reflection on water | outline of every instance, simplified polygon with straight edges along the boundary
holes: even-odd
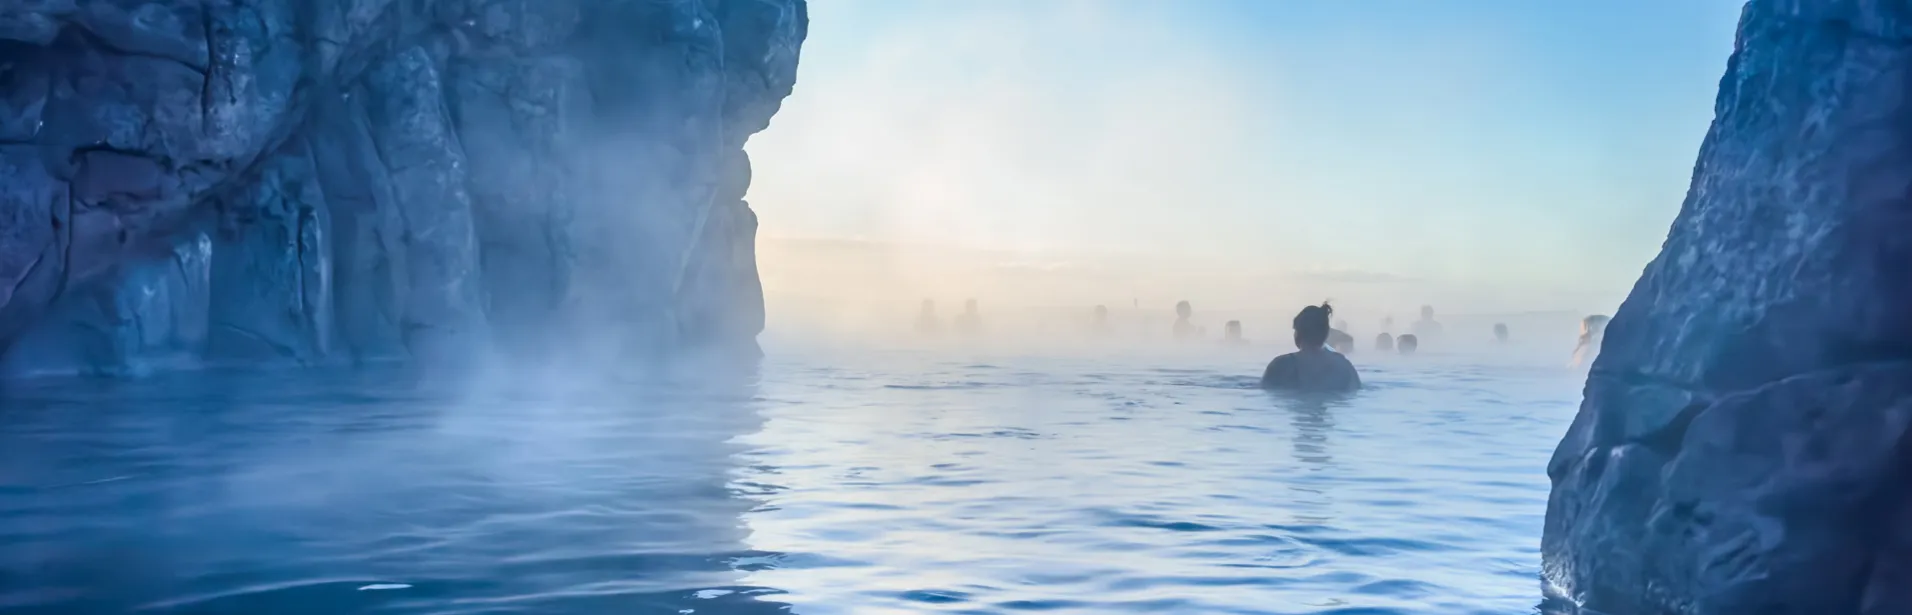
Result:
[[[1296,494],[1293,516],[1296,525],[1327,526],[1333,523],[1331,496],[1333,479],[1319,475],[1323,471],[1331,470],[1333,459],[1329,446],[1329,435],[1335,426],[1331,406],[1337,399],[1316,395],[1290,395],[1279,393],[1270,393],[1291,416],[1293,456],[1308,473],[1296,478],[1291,488]]]
[[[7,392],[0,426],[0,610],[9,613],[408,613],[1009,613],[1358,613],[1411,615],[1530,612],[1538,596],[1536,545],[1547,488],[1543,464],[1572,411],[1579,387],[1570,371],[1432,358],[1361,365],[1370,388],[1346,399],[1281,397],[1254,389],[1261,359],[1206,355],[1073,357],[866,351],[814,354],[774,351],[755,384],[563,386],[495,378],[481,386],[422,385],[401,376],[336,373],[179,375],[132,383],[63,383]]]
[[[1294,451],[1295,459],[1304,463],[1327,464],[1333,461],[1328,445],[1329,435],[1334,427],[1334,420],[1329,405],[1331,400],[1318,398],[1291,398],[1285,406],[1292,416]]]

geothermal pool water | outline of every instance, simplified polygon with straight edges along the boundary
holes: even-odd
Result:
[[[751,381],[693,386],[461,386],[455,394],[399,376],[340,373],[175,374],[128,382],[43,382],[8,392],[0,437],[0,610],[12,613],[507,613],[1229,613],[1394,614],[1531,613],[1539,601],[1538,544],[1547,489],[1544,464],[1577,405],[1581,375],[1552,363],[1502,355],[1387,357],[1356,353],[1369,388],[1342,401],[1285,397],[1252,388],[1273,348],[1038,354],[963,350],[772,350]]]

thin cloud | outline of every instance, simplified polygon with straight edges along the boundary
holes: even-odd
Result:
[[[1357,270],[1334,270],[1332,271],[1312,271],[1291,273],[1284,276],[1291,279],[1304,281],[1353,284],[1393,284],[1426,283],[1427,279],[1419,277],[1386,272]]]

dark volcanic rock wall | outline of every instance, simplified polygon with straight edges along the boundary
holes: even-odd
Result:
[[[1664,246],[1612,320],[1578,415],[1548,468],[1554,483],[1543,542],[1544,573],[1554,588],[1605,612],[1634,615],[1677,613],[1798,615],[1912,614],[1912,441],[1912,173],[1912,4],[1897,0],[1754,0],[1744,10],[1735,49],[1720,87],[1715,120],[1702,146],[1690,191]]]
[[[743,142],[766,126],[793,85],[807,18],[803,0],[0,0],[0,368],[9,375],[44,372],[116,373],[210,361],[456,360],[496,347],[513,354],[557,352],[571,358],[617,358],[698,348],[753,351],[763,309],[753,255],[755,217],[742,199],[750,175]]]

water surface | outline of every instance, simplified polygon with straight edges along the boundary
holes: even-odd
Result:
[[[1530,613],[1538,601],[1537,546],[1547,487],[1543,466],[1578,401],[1578,375],[1501,356],[1389,358],[1355,355],[1369,388],[1350,398],[1299,398],[1254,390],[1254,378],[1272,350],[1053,355],[965,350],[774,350],[752,381],[717,385],[429,386],[399,374],[318,373],[178,374],[125,383],[51,382],[9,391],[0,418],[0,611],[24,613],[808,613],[1130,613],[1409,614]]]

